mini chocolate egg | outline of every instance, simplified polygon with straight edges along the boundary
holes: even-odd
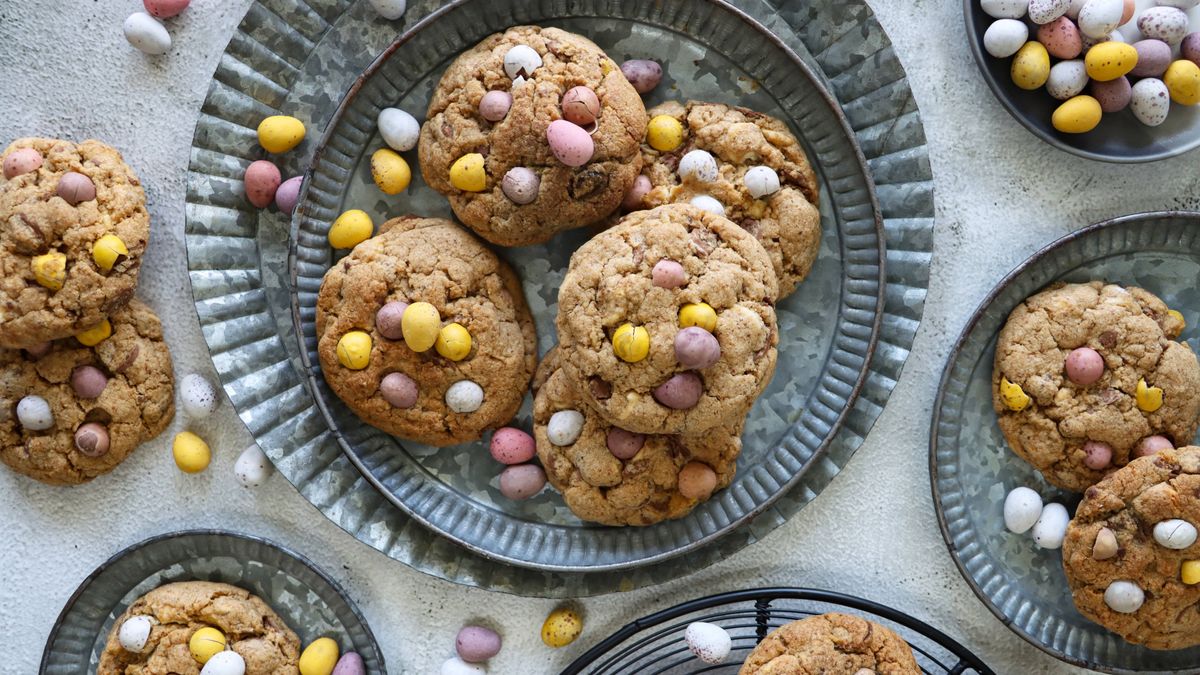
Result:
[[[1163,547],[1174,550],[1184,550],[1193,545],[1197,539],[1197,528],[1186,520],[1178,519],[1169,519],[1157,523],[1153,529],[1153,535],[1156,542]]]
[[[348,651],[341,656],[334,668],[332,675],[366,675],[365,665],[361,656],[357,653],[352,651]]]
[[[235,478],[245,487],[250,488],[258,487],[268,479],[274,472],[273,464],[256,443],[247,447],[236,460],[234,467]]]
[[[1107,37],[1120,25],[1124,10],[1124,0],[1088,0],[1079,11],[1077,24],[1082,34],[1093,38],[1098,39]]]
[[[142,12],[135,12],[126,19],[123,25],[124,34],[128,42],[137,49],[148,55],[161,55],[166,53],[170,50],[172,43],[170,35],[162,24],[148,13]]]
[[[11,179],[17,176],[38,170],[44,164],[44,159],[41,153],[33,148],[17,148],[4,157],[3,164],[3,174],[6,179]]]
[[[555,446],[564,447],[574,444],[581,434],[585,421],[584,415],[575,410],[562,410],[554,413],[547,422],[546,431],[548,439]]]
[[[620,67],[622,73],[639,94],[647,94],[657,87],[661,80],[663,72],[660,64],[651,60],[640,60],[636,59],[623,62]]]
[[[1102,82],[1112,80],[1127,74],[1135,67],[1138,57],[1136,49],[1131,45],[1125,43],[1109,41],[1098,44],[1087,51],[1084,60],[1088,75],[1091,79]]]
[[[244,188],[248,201],[257,208],[266,208],[271,204],[282,181],[281,173],[277,166],[268,160],[257,160],[248,166],[244,175]]]
[[[1180,49],[1181,57],[1200,65],[1200,32],[1193,32],[1184,37],[1180,44]]]
[[[621,204],[622,208],[628,211],[636,210],[643,207],[643,201],[645,197],[652,189],[652,184],[649,178],[643,174],[639,174],[634,181],[624,196]]]
[[[284,214],[292,214],[298,201],[303,182],[303,176],[294,176],[282,182],[276,191],[274,199],[276,207]]]
[[[1071,0],[1066,15],[1069,18],[1073,21],[1077,20],[1078,16],[1084,4],[1086,4],[1087,0]]]
[[[1018,487],[1010,491],[1006,497],[1003,508],[1003,515],[1006,528],[1012,533],[1021,534],[1032,528],[1040,517],[1043,506],[1043,501],[1038,493],[1028,487]]]
[[[552,648],[559,648],[567,646],[576,640],[582,632],[583,626],[582,617],[575,611],[569,607],[559,607],[551,612],[547,617],[542,626],[541,635],[543,643]]]
[[[1082,38],[1077,27],[1071,20],[1064,16],[1039,27],[1037,34],[1038,41],[1044,45],[1051,56],[1061,59],[1074,59],[1082,53]]]
[[[1129,74],[1138,77],[1161,77],[1171,62],[1172,54],[1171,47],[1161,40],[1153,39],[1144,39],[1132,44],[1137,53],[1137,62]]]
[[[1105,42],[1127,42],[1120,31],[1113,31],[1113,32],[1100,38],[1094,38],[1081,34],[1083,52],[1085,53],[1096,45]]]
[[[208,380],[199,374],[193,373],[184,377],[180,383],[181,400],[183,410],[188,417],[197,420],[206,419],[217,408],[219,401],[215,390]]]
[[[1046,84],[1047,92],[1054,98],[1060,100],[1067,100],[1079,94],[1086,86],[1089,80],[1083,61],[1076,59],[1075,60],[1061,61],[1052,67]]]
[[[369,0],[371,7],[383,18],[389,20],[395,20],[401,18],[406,9],[407,0]]]
[[[1043,25],[1055,20],[1065,15],[1070,5],[1070,0],[1030,0],[1028,7],[1028,18],[1036,24]]]
[[[1132,86],[1130,107],[1134,115],[1139,121],[1148,126],[1155,127],[1161,125],[1167,118],[1170,107],[1170,94],[1168,88],[1162,80],[1151,78],[1143,78]]]
[[[107,454],[110,448],[110,437],[107,428],[102,424],[95,422],[91,422],[81,425],[74,434],[74,444],[77,450],[84,455],[92,458],[101,457]]]
[[[191,0],[143,0],[143,4],[147,12],[160,19],[171,18],[180,14],[189,6]]]
[[[1104,442],[1094,441],[1088,441],[1084,443],[1083,450],[1085,454],[1083,462],[1086,467],[1093,470],[1103,470],[1111,466],[1113,451],[1112,446]]]
[[[509,92],[500,90],[490,90],[481,99],[478,107],[480,115],[486,120],[493,123],[501,121],[505,119],[512,105],[512,96]]]
[[[487,671],[483,665],[468,663],[457,656],[449,659],[442,664],[439,670],[439,675],[486,675]]]
[[[674,343],[676,358],[684,368],[702,370],[715,364],[720,360],[721,350],[719,342],[709,331],[697,326],[690,326],[677,332]]]
[[[489,452],[494,460],[507,465],[515,465],[531,461],[536,453],[536,446],[534,438],[524,431],[513,427],[504,427],[495,431],[489,445]]]
[[[625,461],[633,458],[644,446],[646,438],[643,434],[632,432],[616,427],[610,427],[606,434],[606,446],[612,455],[618,459]]]
[[[503,67],[509,78],[515,80],[519,77],[527,79],[531,77],[537,68],[541,67],[543,62],[541,56],[532,48],[526,45],[515,45],[506,52],[503,58]]]
[[[76,206],[80,203],[96,199],[96,188],[92,180],[87,175],[72,171],[61,176],[56,187],[56,195],[72,206]]]
[[[660,288],[671,289],[678,288],[686,284],[687,280],[687,273],[681,264],[676,261],[667,259],[657,261],[651,272],[653,285]]]
[[[585,86],[576,86],[567,91],[563,96],[561,102],[561,107],[563,118],[581,127],[588,128],[595,124],[600,114],[600,103],[595,91]]]
[[[686,627],[685,634],[685,640],[690,651],[699,659],[705,663],[712,665],[723,663],[729,656],[732,646],[732,639],[728,632],[720,626],[711,623],[701,622],[693,622]]]
[[[1106,589],[1103,597],[1107,606],[1115,612],[1129,614],[1136,612],[1145,602],[1145,592],[1132,581],[1119,580],[1111,583]]]
[[[571,167],[578,167],[587,164],[593,156],[595,149],[594,141],[585,129],[566,120],[554,120],[548,125],[546,133],[547,141],[551,150],[557,159],[564,164]]]
[[[1149,8],[1142,12],[1137,21],[1137,26],[1145,38],[1161,40],[1172,46],[1180,43],[1188,31],[1189,22],[1187,14],[1178,8],[1160,6]]]
[[[1031,0],[980,0],[980,4],[981,8],[985,13],[994,18],[1003,18],[1018,19],[1025,16]]]
[[[385,338],[391,340],[399,340],[403,338],[403,315],[409,304],[402,301],[388,301],[377,311],[375,319],[375,329]]]
[[[1103,113],[1119,112],[1129,106],[1132,96],[1132,86],[1127,77],[1122,77],[1106,82],[1092,82],[1090,86],[1090,93],[1100,104]]]
[[[380,383],[380,394],[389,405],[401,409],[408,409],[416,405],[419,398],[419,387],[413,379],[404,373],[394,372],[383,377]]]
[[[244,658],[234,650],[226,650],[213,655],[203,666],[200,675],[244,675],[246,668]]]
[[[680,494],[685,498],[700,501],[707,500],[716,488],[717,482],[717,476],[714,470],[706,464],[698,461],[690,461],[681,468],[677,476],[677,487]]]
[[[1200,102],[1200,66],[1187,59],[1179,59],[1170,65],[1162,78],[1169,91],[1172,101],[1185,106],[1193,106]]]
[[[540,492],[544,487],[547,480],[544,470],[536,464],[523,464],[509,466],[502,471],[499,478],[499,490],[506,498],[519,501],[530,498]]]
[[[465,661],[473,663],[482,662],[494,657],[501,651],[502,641],[500,635],[494,631],[485,627],[469,625],[464,627],[458,632],[455,642],[456,653]]]
[[[1011,79],[1019,88],[1032,91],[1042,87],[1048,79],[1051,65],[1048,52],[1041,43],[1034,41],[1027,41],[1017,52],[1011,64],[1010,73]]]
[[[470,380],[461,380],[451,385],[447,390],[444,397],[447,406],[454,412],[462,414],[474,412],[482,406],[485,395],[484,391],[480,385]]]
[[[83,365],[75,368],[72,372],[70,380],[72,388],[77,396],[83,399],[96,399],[103,393],[108,383],[108,377],[102,370],[90,365]]]
[[[714,182],[720,174],[715,160],[711,153],[700,149],[693,149],[682,156],[678,161],[677,172],[682,180],[686,181],[691,180],[704,183]]]
[[[387,145],[398,152],[404,152],[410,150],[416,146],[420,131],[420,125],[412,115],[403,110],[395,108],[383,108],[377,117],[377,124],[380,134]]]
[[[336,641],[328,637],[321,637],[309,644],[301,653],[298,666],[301,675],[331,675],[340,654],[340,647]]]
[[[514,167],[507,171],[501,182],[501,190],[509,200],[518,205],[526,205],[536,200],[539,192],[541,180],[538,174],[530,168],[524,167]]]
[[[306,128],[302,121],[295,117],[284,115],[274,115],[264,118],[259,124],[256,131],[258,140],[261,147],[270,153],[277,154],[288,152],[298,146],[306,136]]]
[[[654,399],[664,406],[675,410],[689,409],[695,407],[703,394],[703,382],[695,373],[686,372],[676,374],[659,386],[654,388],[652,392]]]
[[[1185,11],[1196,7],[1200,2],[1200,0],[1155,0],[1155,4],[1159,6],[1165,6],[1178,8]]]
[[[701,194],[694,197],[688,202],[693,206],[717,215],[724,216],[725,212],[724,205],[718,200],[708,195]]]
[[[781,185],[778,173],[770,167],[763,165],[758,165],[747,170],[743,177],[743,183],[750,196],[756,199],[762,199],[780,190]]]
[[[1040,515],[1032,529],[1032,534],[1036,545],[1041,548],[1048,549],[1059,549],[1062,545],[1070,518],[1066,509],[1063,505],[1056,503],[1051,503],[1044,506]]]
[[[29,431],[46,431],[54,426],[54,417],[49,404],[44,398],[34,395],[28,395],[19,400],[17,407],[17,419],[23,428]]]
[[[138,654],[143,650],[149,638],[154,623],[150,616],[132,616],[121,625],[118,634],[118,640],[124,650]]]
[[[1160,435],[1154,435],[1142,438],[1134,452],[1135,457],[1143,457],[1155,454],[1162,450],[1169,450],[1174,448],[1173,442],[1167,437]]]

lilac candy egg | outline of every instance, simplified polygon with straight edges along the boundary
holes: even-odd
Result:
[[[721,353],[720,345],[716,338],[708,331],[697,326],[691,326],[677,332],[674,343],[676,357],[680,364],[686,368],[699,370],[710,367],[720,359]]]
[[[1182,57],[1200,65],[1200,32],[1193,32],[1184,37],[1180,46]]]
[[[620,68],[622,73],[639,94],[646,94],[656,88],[661,81],[663,72],[660,64],[651,60],[631,60],[623,62]]]
[[[470,663],[479,663],[495,657],[500,651],[502,646],[502,640],[499,634],[492,630],[481,626],[464,626],[457,634],[455,644],[456,651],[461,659]]]
[[[1089,468],[1095,470],[1102,470],[1107,468],[1111,465],[1113,453],[1112,447],[1106,443],[1095,441],[1086,441],[1083,447],[1085,455],[1083,462]]]
[[[1170,439],[1161,435],[1152,435],[1142,439],[1135,450],[1136,457],[1143,457],[1155,454],[1160,451],[1174,449],[1174,444]]]
[[[380,383],[380,391],[383,398],[392,406],[397,408],[406,409],[413,407],[416,403],[419,396],[419,389],[416,383],[408,376],[402,373],[394,372],[385,376]]]
[[[375,322],[376,330],[385,338],[391,340],[399,340],[403,338],[402,317],[409,304],[401,301],[391,301],[383,305],[377,312]]]
[[[643,434],[632,432],[616,427],[611,427],[606,434],[606,446],[614,457],[623,461],[631,459],[643,448],[646,439]]]
[[[522,464],[531,461],[535,454],[536,448],[534,438],[524,431],[513,427],[505,427],[497,430],[493,435],[489,447],[491,456],[498,462],[508,465]]]
[[[70,205],[75,206],[80,203],[94,200],[96,196],[96,188],[92,180],[86,175],[71,171],[61,176],[56,187],[56,194]]]
[[[1081,386],[1086,386],[1094,383],[1102,377],[1105,367],[1103,357],[1093,349],[1086,347],[1080,347],[1069,353],[1065,361],[1065,367],[1068,378],[1074,383]]]
[[[281,183],[275,194],[275,202],[276,206],[282,213],[289,214],[293,212],[298,201],[299,195],[303,182],[303,176],[294,176]]]
[[[500,474],[499,485],[501,493],[507,498],[514,500],[523,500],[533,496],[542,490],[546,482],[546,476],[542,468],[535,464],[522,464],[508,467]]]
[[[107,386],[108,379],[104,372],[93,366],[85,365],[74,368],[71,375],[71,385],[77,396],[83,399],[95,399],[99,397]]]
[[[653,397],[661,404],[669,408],[680,410],[693,408],[699,401],[703,392],[703,383],[699,376],[690,372],[676,374],[653,390]]]
[[[639,174],[631,185],[629,189],[624,196],[622,202],[622,208],[628,211],[636,210],[643,207],[643,201],[645,197],[652,189],[652,184],[649,178],[643,174]]]
[[[11,179],[17,176],[36,171],[42,166],[44,159],[40,152],[32,148],[21,148],[10,152],[3,160],[3,174],[6,179]]]
[[[479,113],[484,119],[494,123],[501,121],[506,117],[512,105],[513,98],[509,92],[498,90],[493,90],[486,93],[481,99],[479,105]]]
[[[540,187],[540,178],[536,172],[526,167],[515,167],[506,172],[501,184],[502,191],[509,200],[519,205],[529,204],[536,200]]]
[[[251,204],[258,208],[265,208],[271,204],[281,183],[281,174],[277,166],[268,160],[259,160],[252,163],[247,169],[244,176],[244,186],[246,195]]]
[[[657,262],[652,270],[652,281],[654,286],[662,288],[671,289],[677,288],[686,284],[687,280],[687,276],[685,271],[681,264],[675,261],[665,259]]]
[[[1132,44],[1138,54],[1136,64],[1129,74],[1138,77],[1160,77],[1171,63],[1172,57],[1171,47],[1165,42],[1155,39],[1145,39]]]
[[[361,656],[355,652],[351,651],[343,654],[336,664],[331,675],[366,675],[365,665]]]
[[[585,129],[566,120],[554,120],[547,128],[547,140],[553,153],[558,160],[567,166],[578,167],[588,163],[594,154],[594,143],[592,138]]]
[[[1091,94],[1100,104],[1102,111],[1106,113],[1118,112],[1129,106],[1132,98],[1132,86],[1127,77],[1122,76],[1113,80],[1104,82],[1092,81],[1090,85]]]

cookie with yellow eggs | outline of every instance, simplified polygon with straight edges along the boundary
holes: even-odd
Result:
[[[517,413],[536,364],[536,334],[520,283],[511,268],[471,234],[448,220],[407,216],[383,223],[379,234],[359,244],[326,272],[318,295],[316,317],[317,349],[323,376],[335,394],[366,423],[400,437],[441,447],[479,438],[485,430],[500,427]]]
[[[49,340],[68,337],[99,322],[131,299],[137,284],[138,271],[149,235],[149,220],[144,192],[136,175],[114,148],[93,139],[78,144],[64,140],[27,138],[13,142],[2,154],[3,175],[0,179],[0,267],[0,348],[21,349]]]

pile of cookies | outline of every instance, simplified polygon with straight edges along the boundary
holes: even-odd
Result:
[[[331,389],[365,422],[402,438],[442,446],[470,441],[511,422],[534,378],[534,432],[505,427],[493,436],[492,456],[508,465],[499,483],[506,497],[524,498],[540,492],[548,477],[577,516],[611,525],[644,525],[682,516],[732,480],[741,448],[740,434],[748,411],[773,375],[778,337],[774,305],[805,279],[818,253],[821,231],[816,177],[799,142],[782,121],[743,108],[700,102],[669,102],[647,112],[641,98],[662,78],[659,64],[638,59],[619,66],[588,39],[558,29],[522,26],[491,36],[453,61],[434,92],[416,147],[424,182],[446,196],[458,220],[494,246],[522,246],[543,242],[565,230],[595,225],[596,235],[573,254],[560,290],[557,322],[559,344],[538,363],[534,325],[517,276],[487,246],[450,221],[409,216],[390,220],[375,234],[357,210],[346,211],[329,229],[332,247],[353,249],[328,269],[318,297],[316,329],[321,370]],[[415,122],[400,110],[385,109],[379,127],[393,148],[404,148]]]
[[[160,434],[174,417],[174,381],[171,360],[157,315],[133,297],[150,227],[141,183],[116,150],[93,139],[78,144],[62,140],[30,138],[16,141],[3,152],[3,177],[0,181],[0,343],[0,460],[16,471],[49,484],[79,484],[112,470],[143,442]]]

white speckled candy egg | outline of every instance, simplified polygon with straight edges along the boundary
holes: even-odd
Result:
[[[1072,21],[1076,21],[1084,4],[1086,4],[1087,0],[1071,0],[1066,14]]]
[[[1170,106],[1170,98],[1168,89],[1163,81],[1155,78],[1143,78],[1133,85],[1132,90],[1130,107],[1134,115],[1139,121],[1148,126],[1155,127],[1161,125],[1167,118]]]
[[[218,406],[218,400],[216,392],[208,380],[201,375],[193,373],[184,377],[180,384],[182,407],[187,416],[195,420],[203,420],[210,416]]]
[[[1022,21],[1011,19],[999,19],[991,24],[984,34],[983,42],[985,50],[992,56],[998,58],[1007,58],[1014,54],[1028,41],[1029,33],[1028,26]]]
[[[1030,4],[1030,0],[980,0],[980,5],[984,12],[994,18],[1007,18],[1016,19],[1024,16]]]
[[[1080,30],[1084,35],[1098,39],[1106,37],[1116,29],[1120,23],[1124,10],[1124,0],[1088,0],[1082,7],[1079,13],[1077,22]]]
[[[486,675],[487,671],[484,665],[468,663],[458,657],[452,657],[443,663],[439,671],[439,675]]]
[[[1197,541],[1197,528],[1187,521],[1179,519],[1169,519],[1157,523],[1153,529],[1153,535],[1157,543],[1166,548],[1177,550],[1186,549]]]
[[[374,10],[384,18],[390,20],[395,20],[400,18],[406,10],[406,0],[370,0],[370,4]]]
[[[1062,61],[1056,64],[1051,68],[1048,80],[1046,85],[1047,91],[1053,98],[1060,100],[1067,100],[1079,94],[1086,86],[1089,80],[1084,62],[1078,59],[1067,61]]]
[[[527,78],[532,76],[533,72],[542,65],[543,61],[537,51],[526,45],[515,45],[506,52],[503,59],[503,65],[506,73],[510,78],[515,80],[520,76]]]
[[[680,160],[677,171],[683,180],[692,180],[707,183],[717,180],[719,172],[715,159],[709,152],[699,149],[688,151]]]
[[[133,616],[126,620],[121,626],[118,633],[118,639],[123,649],[133,653],[140,653],[144,648],[150,635],[153,625],[152,619],[147,616]]]
[[[1173,46],[1178,44],[1187,33],[1189,24],[1188,17],[1181,9],[1174,7],[1161,6],[1147,9],[1141,13],[1137,21],[1137,26],[1145,38],[1161,40]]]
[[[413,116],[405,111],[395,108],[384,108],[377,117],[377,124],[381,135],[386,143],[396,151],[401,152],[410,150],[416,146],[420,131],[420,125]]]
[[[1105,589],[1104,599],[1109,608],[1116,612],[1129,614],[1137,611],[1143,605],[1145,598],[1144,591],[1134,583],[1130,581],[1114,581]]]
[[[708,195],[697,195],[690,200],[690,204],[704,210],[721,216],[725,216],[725,210],[723,205],[716,199]]]
[[[1030,0],[1028,8],[1028,15],[1030,20],[1039,25],[1048,23],[1057,19],[1065,14],[1070,6],[1070,0]]]
[[[581,433],[584,423],[584,416],[576,410],[563,410],[553,413],[547,424],[547,436],[551,443],[559,447],[571,445],[576,442]]]
[[[1005,500],[1003,509],[1005,525],[1009,531],[1018,534],[1024,533],[1034,526],[1041,514],[1043,502],[1039,494],[1030,488],[1024,487],[1018,487],[1009,492]]]
[[[150,55],[162,55],[169,51],[172,43],[170,35],[162,24],[150,15],[144,12],[135,12],[126,19],[123,26],[125,37],[130,44],[139,50]]]
[[[242,485],[249,488],[258,487],[270,477],[274,470],[273,464],[256,443],[246,448],[241,454],[237,460],[234,467],[235,476]]]
[[[226,650],[215,654],[206,662],[199,675],[245,675],[246,665],[242,656],[236,652],[231,650]]]
[[[1061,547],[1065,536],[1069,520],[1068,512],[1062,504],[1051,503],[1044,506],[1040,516],[1032,528],[1032,534],[1036,545],[1045,549],[1057,549]]]
[[[777,192],[780,188],[780,180],[776,171],[769,167],[761,165],[752,167],[743,175],[743,182],[750,195],[755,199],[759,199]]]
[[[445,396],[445,401],[452,411],[459,413],[470,413],[479,409],[484,399],[484,392],[481,386],[471,380],[461,380],[451,385],[447,390]]]
[[[714,624],[703,622],[692,622],[685,631],[685,637],[689,650],[699,659],[705,663],[715,665],[724,662],[730,654],[732,643],[731,638],[726,630]]]
[[[42,431],[50,429],[54,423],[54,417],[48,402],[44,398],[34,395],[22,397],[17,406],[17,418],[24,429],[31,431]]]

